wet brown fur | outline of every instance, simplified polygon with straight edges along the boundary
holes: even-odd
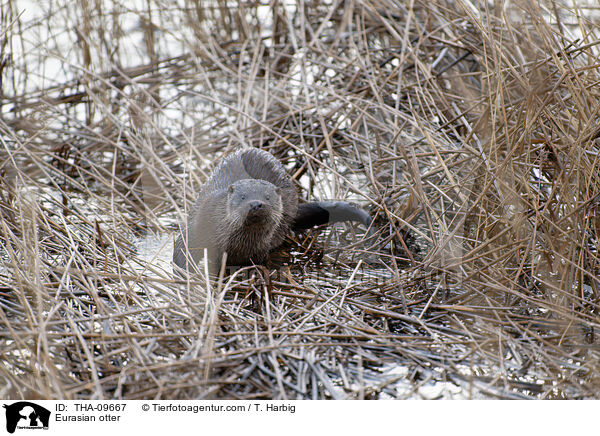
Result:
[[[208,249],[208,258],[211,271],[216,272],[224,252],[227,252],[227,265],[244,265],[263,262],[270,251],[280,245],[290,230],[298,209],[298,195],[291,179],[280,162],[268,152],[258,149],[243,149],[223,159],[203,186],[189,216],[187,227],[178,238],[175,243],[173,259],[175,264],[184,269],[190,269],[190,260],[196,265],[204,256],[204,248]],[[273,185],[273,189],[277,189],[277,198],[271,200],[267,206],[268,212],[257,222],[250,226],[241,224],[245,217],[242,210],[228,210],[228,198],[230,187],[235,184],[237,190],[252,186],[253,179],[263,180]],[[268,184],[264,190],[269,190]]]

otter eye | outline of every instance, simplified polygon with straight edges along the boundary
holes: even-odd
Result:
[[[241,195],[241,200],[245,200],[246,196],[245,195]]]
[[[270,196],[268,195],[266,195],[265,198],[267,201],[270,201]]]

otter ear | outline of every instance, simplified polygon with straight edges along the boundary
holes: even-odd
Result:
[[[231,194],[234,192],[234,186],[232,185],[230,185],[228,189],[228,193]]]
[[[281,188],[278,186],[276,186],[275,189],[277,194],[280,195],[281,195]]]

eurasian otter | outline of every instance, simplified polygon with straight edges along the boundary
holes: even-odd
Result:
[[[343,221],[359,221],[369,228],[372,221],[368,213],[346,202],[317,202],[298,204],[298,195],[291,178],[277,159],[267,151],[252,148],[241,150],[223,159],[203,186],[189,216],[187,226],[175,242],[173,261],[180,268],[189,270],[191,263],[197,264],[207,248],[210,269],[212,273],[217,273],[223,254],[227,252],[227,265],[239,265],[260,264],[265,260],[270,251],[279,246],[291,229],[303,229],[322,224]]]

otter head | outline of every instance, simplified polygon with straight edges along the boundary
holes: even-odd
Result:
[[[280,189],[271,183],[263,180],[253,179],[243,179],[235,182],[229,186],[227,204],[227,215],[232,223],[236,223],[238,226],[250,229],[257,229],[264,227],[270,231],[274,231],[279,224],[282,218],[282,205]]]

